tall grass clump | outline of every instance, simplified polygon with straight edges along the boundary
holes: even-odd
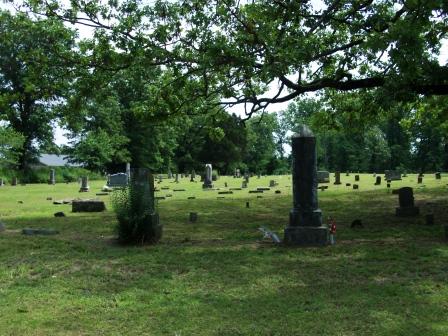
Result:
[[[112,204],[117,217],[118,222],[117,226],[118,240],[124,244],[134,244],[155,243],[159,241],[162,235],[162,226],[159,222],[159,217],[155,207],[154,194],[154,183],[152,175],[144,169],[133,170],[131,181],[127,187],[115,190],[112,195]]]

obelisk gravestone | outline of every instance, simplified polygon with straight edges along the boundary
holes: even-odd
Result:
[[[307,126],[303,125],[300,131],[296,134],[292,136],[292,164],[293,186],[293,208],[290,212],[290,220],[289,225],[285,230],[285,243],[292,245],[327,245],[329,241],[329,235],[327,226],[322,224],[322,211],[318,208],[317,189],[316,148],[316,139],[313,133]]]

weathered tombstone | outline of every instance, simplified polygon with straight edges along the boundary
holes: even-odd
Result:
[[[55,171],[54,169],[50,169],[49,177],[49,181],[48,183],[52,185],[55,185],[56,184],[55,175]]]
[[[89,191],[88,178],[87,176],[83,176],[81,180],[81,186],[79,192],[87,192]]]
[[[191,173],[191,178],[194,179],[196,178],[196,173],[194,169],[193,169]]]
[[[228,183],[226,181],[224,185],[225,187],[226,189],[228,187]]]
[[[435,179],[440,180],[441,178],[441,173],[440,172],[436,172],[435,175]]]
[[[210,164],[206,164],[205,167],[205,173],[204,182],[202,186],[205,189],[209,188],[213,188],[212,179],[212,165]]]
[[[375,186],[376,185],[381,185],[381,176],[376,176]]]
[[[360,181],[360,176],[359,175],[355,175],[355,180],[356,182]]]
[[[128,178],[128,181],[130,181],[131,175],[131,168],[130,163],[126,163],[126,174]]]
[[[0,178],[0,187],[4,186],[4,182],[3,178]]]
[[[385,170],[385,179],[388,180],[394,181],[395,180],[401,180],[401,173],[395,170]]]
[[[359,185],[357,184],[353,184],[352,188],[356,190],[359,189]]]
[[[422,183],[423,179],[423,177],[422,176],[418,176],[417,183],[420,184]]]
[[[168,179],[172,179],[173,177],[173,175],[170,169],[168,171]]]
[[[277,182],[274,180],[270,180],[269,187],[273,187],[277,186]]]
[[[327,226],[322,224],[322,215],[321,211],[318,207],[317,190],[316,149],[316,139],[313,133],[307,126],[303,125],[299,133],[292,136],[292,164],[293,186],[293,208],[290,212],[289,226],[284,230],[285,243],[293,245],[327,245],[329,241],[329,234]]]
[[[12,186],[17,186],[18,182],[17,177],[13,177],[11,183]]]
[[[131,198],[131,207],[138,209],[135,215],[141,216],[140,220],[142,224],[136,229],[142,232],[142,237],[145,237],[145,241],[154,243],[160,240],[162,235],[163,226],[160,224],[159,215],[156,211],[155,207],[154,186],[154,180],[152,175],[148,169],[140,168],[142,169],[133,169],[131,172],[130,188]],[[139,197],[134,197],[131,195],[135,195]]]
[[[334,184],[336,185],[340,185],[341,183],[340,176],[340,172],[338,171],[336,172],[335,173],[335,180]]]
[[[399,189],[399,206],[396,210],[396,216],[402,217],[406,217],[415,216],[419,214],[419,208],[414,205],[414,201],[413,190],[411,187],[404,187]]]
[[[244,181],[243,179],[241,188],[247,188],[247,183],[245,179]]]
[[[249,176],[251,176],[247,173],[245,173],[244,178],[247,185],[249,182]]]
[[[105,210],[106,210],[105,204],[104,201],[97,199],[88,199],[86,200],[78,199],[72,201],[72,212],[101,212]]]
[[[179,175],[177,172],[175,175],[175,181],[173,182],[178,183],[179,183]]]
[[[236,169],[236,177],[239,178],[241,177],[240,169]]]
[[[320,183],[329,183],[330,181],[330,175],[328,171],[317,171],[317,182]]]
[[[198,214],[195,212],[190,212],[189,215],[189,221],[192,222],[196,222],[198,217]]]
[[[157,177],[159,178],[159,183],[162,183],[163,179],[163,177],[161,174]]]
[[[108,176],[107,186],[113,188],[123,188],[127,186],[129,181],[128,176],[126,173],[116,173],[118,174],[113,174]]]

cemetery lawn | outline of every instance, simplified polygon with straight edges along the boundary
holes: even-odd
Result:
[[[329,190],[319,192],[319,202],[325,218],[332,215],[337,221],[337,245],[318,248],[291,248],[276,246],[262,238],[256,228],[264,226],[276,232],[282,237],[291,206],[291,181],[287,176],[251,178],[247,188],[230,195],[218,195],[218,191],[201,191],[201,183],[191,183],[187,177],[177,184],[165,180],[156,186],[171,188],[157,192],[158,196],[173,195],[158,203],[161,221],[164,225],[164,237],[159,244],[152,246],[118,246],[114,239],[115,218],[107,196],[99,196],[107,201],[107,211],[103,213],[72,213],[70,205],[53,205],[48,198],[94,197],[102,186],[102,182],[91,182],[91,192],[78,194],[79,184],[33,185],[0,188],[0,220],[8,229],[0,234],[0,335],[290,335],[448,335],[448,243],[443,240],[443,225],[448,225],[448,175],[437,181],[432,174],[426,174],[422,185],[417,185],[416,175],[410,175],[402,181],[392,182],[392,188],[411,185],[421,215],[414,218],[398,218],[393,215],[399,200],[384,185],[374,186],[375,177],[361,173],[360,190],[353,190],[344,183],[354,183],[354,175],[341,174],[342,185],[334,187],[332,174]],[[28,228],[54,228],[61,233],[53,236],[24,236],[20,230]],[[214,186],[241,187],[241,179],[221,177]],[[271,179],[277,179],[279,186],[260,194],[248,194],[258,186],[268,186]],[[353,230],[349,224],[355,219],[362,219],[365,228]],[[424,225],[427,213],[435,213],[435,226]],[[189,223],[188,216],[193,210],[200,217],[196,223]],[[68,217],[56,218],[52,214],[62,210]]]

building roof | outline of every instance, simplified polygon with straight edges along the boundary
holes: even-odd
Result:
[[[76,163],[70,163],[69,161],[69,157],[64,155],[48,154],[41,154],[38,159],[39,160],[39,164],[46,166],[56,167],[65,166],[77,167],[81,166],[80,164]]]

